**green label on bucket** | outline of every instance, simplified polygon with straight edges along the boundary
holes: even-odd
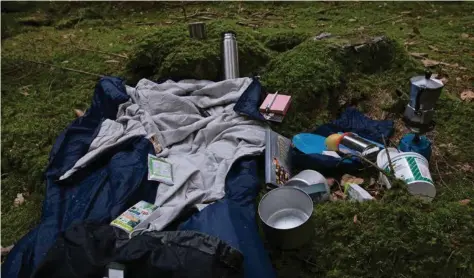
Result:
[[[395,158],[392,162],[395,171],[395,175],[399,178],[401,178],[407,183],[422,181],[427,182],[433,185],[433,181],[432,181],[430,173],[425,161],[417,157],[413,156],[403,156],[401,157]],[[390,172],[389,165],[383,170]]]
[[[412,180],[408,180],[405,182],[418,181],[416,180],[426,181],[432,183],[431,177],[428,169],[423,169],[426,168],[417,158],[413,157],[407,157],[406,159],[412,172],[414,176]]]

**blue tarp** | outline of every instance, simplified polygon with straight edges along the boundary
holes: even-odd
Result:
[[[123,81],[119,78],[105,77],[100,80],[96,87],[91,107],[84,116],[73,121],[57,139],[50,154],[49,164],[45,173],[47,190],[43,206],[43,212],[40,224],[17,243],[2,265],[2,277],[29,277],[54,243],[59,233],[65,231],[74,224],[81,223],[86,220],[107,223],[140,200],[154,202],[156,194],[156,183],[149,182],[147,178],[147,155],[154,153],[153,145],[145,138],[132,139],[102,156],[93,163],[66,180],[58,182],[59,177],[87,152],[100,127],[101,122],[105,119],[114,119],[119,105],[128,100]],[[255,199],[260,187],[256,171],[256,158],[248,157],[235,162],[226,179],[226,197],[197,213],[180,226],[179,230],[194,230],[218,237],[242,252],[244,256],[244,270],[247,277],[274,277],[275,273],[259,236],[255,216]],[[248,90],[259,90],[260,86],[250,86]]]
[[[315,129],[312,133],[326,137],[332,134],[340,132],[353,132],[363,137],[376,142],[383,143],[383,138],[387,139],[393,134],[394,124],[392,120],[372,120],[353,107],[349,107],[342,112],[339,118],[330,123],[322,125]],[[364,167],[359,161],[353,160],[353,163],[341,163],[342,159],[320,154],[305,154],[300,152],[296,149],[292,149],[291,154],[291,158],[293,162],[293,166],[300,169],[314,169],[326,175],[340,174],[347,173],[353,173]]]

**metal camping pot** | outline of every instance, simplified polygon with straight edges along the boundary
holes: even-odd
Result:
[[[190,35],[190,38],[199,39],[205,39],[206,37],[206,32],[205,23],[201,22],[200,22],[189,23],[188,27]]]
[[[440,96],[442,88],[444,87],[442,81],[431,77],[431,73],[427,72],[424,76],[417,76],[410,79],[410,100],[405,110],[404,119],[408,126],[422,129],[429,129],[429,126],[432,125],[435,105]]]
[[[329,194],[330,190],[326,179],[323,175],[316,171],[312,170],[304,170],[299,173],[291,178],[284,186],[292,186],[297,187],[301,189],[311,197],[314,203],[325,201],[329,200]]]
[[[299,188],[298,187],[282,187],[274,189],[264,195],[259,204],[258,211],[259,216],[262,222],[266,238],[273,245],[282,249],[291,249],[299,247],[309,241],[313,233],[313,229],[310,217],[313,211],[313,202],[309,195]]]

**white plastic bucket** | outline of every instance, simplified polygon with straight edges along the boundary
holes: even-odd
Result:
[[[409,192],[425,201],[432,201],[436,194],[436,190],[429,170],[428,162],[424,156],[414,152],[403,152],[399,153],[395,148],[388,148],[391,162],[395,172],[395,176],[400,179],[405,181],[407,183]],[[377,165],[385,171],[390,172],[389,162],[387,156],[386,149],[379,152],[377,159]],[[379,177],[380,182],[386,185],[387,188],[391,188],[391,185],[387,178],[380,172]]]
[[[400,152],[399,150],[395,148],[389,147],[389,148],[381,150],[378,154],[377,159],[377,166],[378,166],[383,169],[384,165],[388,164],[387,152],[387,150],[392,160],[394,156],[399,154]],[[381,173],[379,173],[379,183],[384,184],[385,184],[388,189],[390,189],[391,185],[389,181],[385,175]]]

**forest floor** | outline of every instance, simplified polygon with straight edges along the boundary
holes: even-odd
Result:
[[[362,204],[340,201],[316,205],[313,217],[316,226],[314,239],[310,245],[298,251],[270,250],[271,258],[280,277],[474,277],[474,203],[474,146],[474,47],[474,3],[382,2],[307,2],[303,3],[257,2],[189,2],[69,3],[63,2],[19,3],[2,6],[1,89],[2,104],[1,115],[2,148],[1,165],[1,245],[7,246],[15,243],[39,222],[45,187],[42,176],[48,161],[48,156],[56,137],[76,116],[73,109],[87,110],[99,75],[122,76],[130,84],[143,77],[154,79],[191,77],[215,80],[219,79],[219,33],[228,29],[236,30],[239,41],[242,76],[258,74],[266,88],[293,94],[294,102],[285,123],[275,129],[289,137],[334,119],[346,106],[353,105],[374,119],[393,119],[397,129],[390,141],[397,142],[405,130],[400,120],[409,87],[409,77],[423,74],[426,66],[445,83],[436,112],[436,128],[427,135],[434,142],[430,168],[437,191],[435,199],[428,205],[410,197],[393,196]],[[206,21],[209,39],[201,43],[187,38],[187,22]],[[343,45],[368,45],[368,49],[355,53],[345,51]],[[370,43],[371,38],[383,35],[387,40],[380,45]],[[331,33],[331,38],[315,41],[314,37],[324,32]],[[373,186],[370,177],[363,176],[365,186]]]

